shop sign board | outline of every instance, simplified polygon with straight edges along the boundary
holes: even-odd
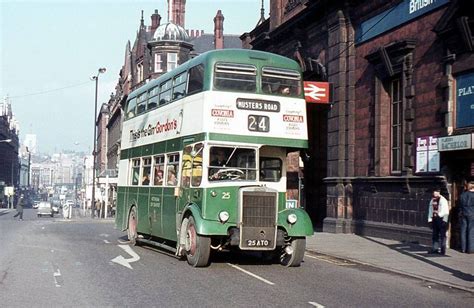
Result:
[[[412,20],[428,13],[450,2],[447,0],[403,0],[396,5],[367,20],[362,22],[359,27],[356,28],[356,43],[362,43]]]
[[[462,150],[466,150],[473,149],[474,140],[474,133],[470,133],[472,134],[456,135],[439,138],[439,151],[447,151]]]
[[[470,73],[461,75],[456,78],[456,127],[459,128],[474,126],[474,73]]]

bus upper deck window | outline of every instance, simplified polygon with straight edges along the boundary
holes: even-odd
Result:
[[[214,85],[215,89],[220,90],[224,90],[242,92],[256,92],[256,75],[257,69],[252,65],[241,64],[231,63],[217,63],[215,67],[214,78]]]
[[[297,71],[275,68],[264,67],[262,70],[262,92],[267,94],[298,97],[301,95],[301,77],[299,72]]]
[[[144,113],[146,111],[147,103],[147,93],[144,93],[140,95],[137,100],[137,112],[136,110],[137,115]]]
[[[136,98],[132,98],[134,99],[130,99],[128,102],[126,113],[126,118],[129,119],[135,116],[136,102]]]
[[[188,93],[197,93],[202,91],[203,90],[204,78],[204,66],[201,64],[194,67],[193,67],[189,70],[189,74]]]

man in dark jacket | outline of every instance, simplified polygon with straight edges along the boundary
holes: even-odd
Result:
[[[24,205],[23,194],[21,194],[16,207],[17,211],[17,214],[13,216],[15,218],[19,216],[19,220],[22,221],[23,219],[23,211]]]
[[[461,248],[462,252],[469,253],[474,253],[474,180],[468,183],[467,190],[461,194],[460,201],[460,209],[461,231]]]

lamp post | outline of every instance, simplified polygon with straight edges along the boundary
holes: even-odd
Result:
[[[98,83],[99,75],[106,72],[106,68],[99,68],[97,74],[97,75],[91,77],[92,80],[95,80],[95,94],[94,117],[94,128],[93,151],[93,159],[92,182],[92,188],[91,211],[91,217],[94,218],[95,196],[95,189],[96,183],[95,185],[96,178],[95,180],[96,166],[96,146],[97,142],[96,138],[97,132],[97,127],[96,123],[97,119],[97,111],[98,89]]]

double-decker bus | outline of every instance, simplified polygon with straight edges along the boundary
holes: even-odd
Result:
[[[122,133],[118,183],[116,226],[127,233],[130,243],[142,242],[168,249],[180,257],[185,257],[190,265],[197,267],[209,265],[210,250],[230,250],[259,251],[286,266],[299,266],[304,256],[307,236],[313,234],[312,224],[305,210],[286,201],[286,156],[288,152],[307,147],[307,127],[305,102],[302,90],[301,69],[295,61],[275,54],[245,49],[226,49],[207,52],[192,59],[132,92],[127,99]]]

